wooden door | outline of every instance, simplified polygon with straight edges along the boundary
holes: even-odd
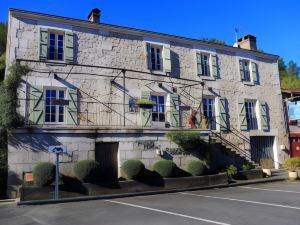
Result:
[[[291,146],[292,152],[292,157],[300,157],[300,137],[293,137],[291,138],[290,139]]]

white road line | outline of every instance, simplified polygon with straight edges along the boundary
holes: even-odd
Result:
[[[188,193],[181,192],[180,194],[187,195],[202,197],[207,198],[220,199],[224,200],[235,201],[249,203],[263,205],[265,205],[277,207],[286,208],[300,210],[300,208],[298,207],[291,206],[285,205],[276,204],[261,202],[245,200],[239,199],[229,198],[219,197],[213,196],[203,195]]]
[[[206,219],[197,217],[195,217],[187,215],[176,213],[168,211],[161,210],[153,208],[147,207],[142,206],[128,203],[116,201],[110,200],[105,200],[103,201],[119,204],[134,207],[148,210],[163,213],[173,215],[186,218],[204,222],[216,224],[223,225],[229,225],[231,224],[215,221]]]
[[[235,188],[241,188],[252,189],[259,190],[268,191],[279,192],[294,193],[300,194],[300,192],[294,191],[282,190],[276,189],[272,189],[258,188],[246,186],[239,186]]]

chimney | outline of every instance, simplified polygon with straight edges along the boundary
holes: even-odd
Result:
[[[257,50],[256,41],[256,37],[251,35],[247,35],[242,38],[238,39],[238,43],[237,44],[239,48],[251,50],[255,50],[255,51]]]
[[[97,8],[95,8],[89,13],[88,18],[88,20],[95,23],[100,23],[100,15],[101,11]]]

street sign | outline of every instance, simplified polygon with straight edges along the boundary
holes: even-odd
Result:
[[[62,153],[66,153],[67,151],[66,146],[60,145],[62,146],[49,146],[48,151],[48,152],[53,153],[59,153],[57,154]]]

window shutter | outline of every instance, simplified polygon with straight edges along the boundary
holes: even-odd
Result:
[[[240,76],[242,81],[245,80],[245,74],[243,66],[243,61],[240,60],[239,62],[240,72]]]
[[[72,32],[66,32],[65,35],[65,59],[66,63],[70,63],[73,64],[74,62],[74,33]]]
[[[266,102],[262,101],[258,102],[260,103],[260,108],[261,120],[261,124],[262,130],[267,130],[269,129],[268,122],[267,110],[267,106]]]
[[[164,62],[163,67],[164,65],[164,71],[167,72],[171,72],[171,55],[170,46],[165,46],[163,47],[164,57]]]
[[[212,72],[212,76],[216,78],[218,77],[218,71],[217,56],[215,55],[211,55]]]
[[[244,131],[247,130],[247,125],[246,112],[244,99],[239,99],[239,116],[240,130]]]
[[[196,53],[197,67],[197,72],[198,76],[204,75],[203,74],[202,67],[202,63],[201,54],[200,53]]]
[[[44,107],[45,103],[43,91],[43,87],[41,86],[31,86],[30,89],[30,110],[29,115],[30,123],[35,124],[43,124],[44,122]]]
[[[228,129],[228,117],[226,105],[226,98],[222,97],[220,97],[219,100],[219,105],[220,121],[220,130],[225,131]]]
[[[78,93],[77,89],[68,88],[67,90],[68,94],[67,94],[69,102],[69,104],[66,109],[66,112],[67,124],[72,125],[77,125],[78,123]]]
[[[179,127],[180,125],[180,113],[179,109],[180,103],[179,95],[175,94],[170,94],[171,106],[171,123],[172,127]]]
[[[256,83],[258,82],[258,77],[257,68],[257,64],[253,62],[251,62],[252,72],[252,74],[253,82]]]
[[[140,110],[142,119],[142,125],[143,127],[147,127],[151,126],[151,111],[153,110],[149,109],[142,109]],[[151,96],[150,92],[146,91],[142,91],[141,99],[148,100],[150,100],[150,96]]]
[[[48,56],[48,29],[44,28],[40,28],[40,53],[39,51],[40,56],[40,60],[43,61],[47,60]]]
[[[148,69],[151,70],[152,70],[151,55],[151,44],[150,43],[146,43],[146,47],[147,61]]]

